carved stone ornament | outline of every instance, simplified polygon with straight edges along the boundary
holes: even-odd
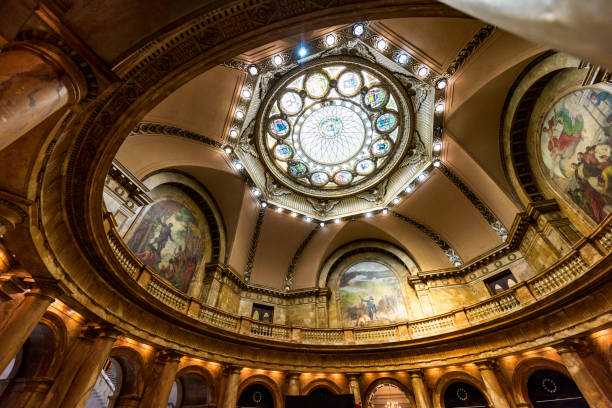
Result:
[[[315,211],[321,216],[325,216],[333,210],[336,205],[341,201],[339,200],[319,200],[309,197],[308,196],[307,200]]]
[[[275,197],[279,197],[293,193],[290,190],[280,187],[269,173],[266,173],[265,177],[266,179],[266,191],[270,196]]]
[[[358,194],[355,196],[366,201],[378,204],[382,203],[383,200],[386,194],[387,188],[389,181],[390,180],[386,179],[373,189],[363,193]]]

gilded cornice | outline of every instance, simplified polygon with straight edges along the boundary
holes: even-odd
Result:
[[[138,134],[142,135],[149,134],[158,134],[182,137],[200,142],[215,148],[222,148],[223,144],[220,142],[194,132],[190,131],[174,126],[151,122],[139,122],[130,134]]]

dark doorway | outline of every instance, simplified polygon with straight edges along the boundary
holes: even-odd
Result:
[[[572,379],[559,372],[551,370],[537,370],[528,378],[527,387],[530,401],[535,408],[587,408],[589,407],[578,388]]]
[[[326,387],[320,386],[311,390],[308,394],[310,396],[316,395],[317,396],[329,396],[334,395],[334,392],[333,392],[329,389]]]
[[[479,390],[470,384],[463,382],[455,382],[447,388],[444,394],[444,404],[445,408],[488,408],[489,406],[487,400]]]
[[[241,394],[238,401],[238,408],[274,408],[274,401],[272,395],[268,389],[268,388],[261,384],[253,384],[244,390]]]

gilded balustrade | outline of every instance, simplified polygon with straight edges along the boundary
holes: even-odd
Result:
[[[133,277],[147,292],[169,307],[187,314],[189,306],[195,304],[195,317],[200,321],[230,332],[282,342],[299,342],[304,344],[337,345],[395,342],[407,339],[419,339],[451,332],[483,323],[519,311],[526,305],[546,297],[569,285],[588,271],[589,266],[580,255],[580,245],[587,245],[588,241],[598,241],[602,247],[608,249],[612,248],[612,228],[605,227],[579,245],[575,249],[554,265],[533,278],[519,284],[505,292],[477,304],[443,314],[393,326],[358,328],[301,328],[254,321],[250,318],[233,315],[209,306],[179,291],[159,277],[136,259],[117,234],[114,228],[109,228],[107,236],[111,248],[119,263],[129,276]]]

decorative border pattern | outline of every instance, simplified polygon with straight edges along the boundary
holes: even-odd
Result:
[[[317,224],[316,226],[308,235],[302,242],[296,251],[292,259],[288,269],[285,276],[284,283],[284,288],[285,292],[290,291],[292,286],[295,268],[299,259],[306,247],[314,237],[321,228],[320,224]]]
[[[131,134],[138,134],[142,135],[149,134],[160,134],[183,137],[189,139],[197,141],[216,148],[222,148],[223,144],[220,142],[194,132],[193,132],[177,127],[154,122],[141,122],[132,130]]]
[[[490,225],[504,243],[507,239],[508,233],[503,225],[495,215],[469,188],[452,170],[442,163],[441,162],[439,169],[464,195],[474,206]]]
[[[251,274],[254,263],[260,233],[266,208],[260,207],[257,220],[254,231],[252,236],[248,255],[247,262],[244,273],[244,280],[249,283]]]
[[[474,52],[477,48],[481,46],[487,38],[491,36],[495,29],[495,27],[491,25],[486,25],[477,32],[473,37],[462,49],[457,56],[449,66],[445,74],[450,77],[456,73],[459,69],[467,60]]]

